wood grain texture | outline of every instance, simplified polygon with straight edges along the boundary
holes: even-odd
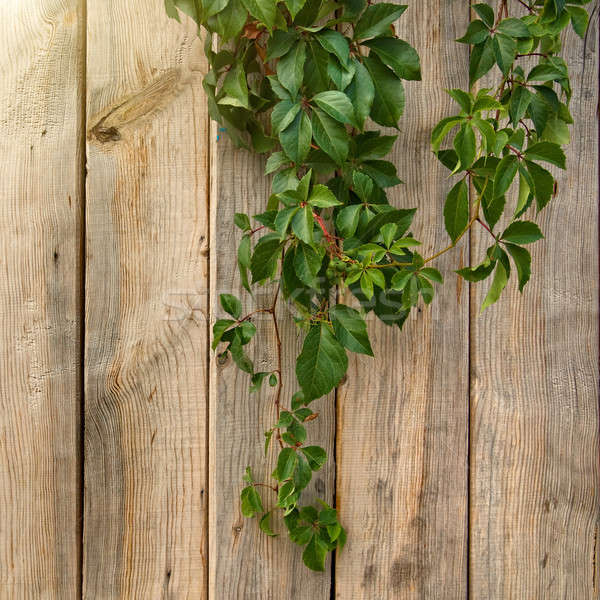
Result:
[[[85,393],[85,454],[84,597],[96,600],[122,598],[206,598],[206,459],[208,211],[208,118],[200,81],[206,66],[194,24],[186,21],[184,27],[166,17],[162,3],[139,0],[112,0],[88,3],[87,106],[87,134],[88,138]]]
[[[84,2],[80,0],[32,0],[28,2],[2,2],[0,6],[0,246],[0,522],[0,598],[75,599],[79,585],[80,484],[81,280],[83,161],[82,153],[83,121]]]
[[[447,279],[431,307],[412,314],[402,332],[371,320],[369,331],[374,343],[375,360],[360,356],[351,357],[348,382],[338,392],[338,497],[342,521],[349,529],[348,545],[336,560],[336,597],[345,600],[377,600],[405,598],[460,598],[466,596],[467,562],[468,307],[468,292],[451,270],[459,266],[466,248],[464,244],[435,263]],[[423,83],[407,85],[407,105],[393,159],[406,185],[395,190],[393,200],[398,207],[419,207],[412,231],[424,242],[423,254],[427,255],[449,244],[443,225],[442,208],[449,185],[447,173],[430,153],[429,138],[432,125],[456,109],[443,89],[467,84],[467,49],[453,42],[466,29],[469,9],[461,0],[424,2],[408,10],[399,22],[398,33],[416,48],[422,59]]]
[[[245,467],[250,465],[257,481],[269,481],[277,457],[276,444],[272,444],[268,460],[264,455],[264,431],[276,422],[273,391],[266,383],[261,394],[248,394],[249,376],[239,371],[233,362],[214,358],[211,369],[210,404],[210,500],[209,515],[210,537],[210,599],[238,598],[248,600],[278,600],[282,598],[324,600],[330,598],[330,575],[308,571],[301,561],[301,548],[289,541],[282,523],[277,526],[283,534],[278,538],[269,538],[259,531],[257,520],[242,518],[239,499]],[[215,132],[212,156],[211,233],[211,319],[226,316],[219,306],[219,293],[234,293],[244,301],[244,315],[254,308],[271,306],[274,292],[273,285],[256,290],[254,303],[240,285],[236,261],[239,232],[232,224],[234,212],[243,212],[251,215],[264,212],[271,184],[264,176],[264,160],[245,151],[234,149],[230,141],[221,133],[218,140]],[[330,456],[327,465],[316,474],[301,498],[308,503],[318,496],[331,503],[334,489],[334,400],[332,395],[311,405],[321,416],[307,425],[308,440],[325,448]],[[294,371],[295,359],[300,350],[302,338],[292,320],[292,316],[283,303],[279,315],[283,353],[283,407],[289,407],[291,396],[298,388]],[[259,315],[254,319],[258,332],[250,350],[257,372],[277,367],[275,336],[270,315]],[[262,494],[267,506],[274,504],[274,493]],[[281,518],[279,512],[273,523]]]
[[[488,285],[472,286],[471,515],[470,589],[472,598],[557,598],[590,599],[598,597],[597,548],[599,506],[598,421],[598,130],[596,113],[598,97],[597,7],[585,45],[570,31],[564,44],[574,92],[571,107],[575,123],[567,156],[568,171],[559,175],[559,195],[539,217],[547,239],[532,247],[532,278],[521,296],[512,280],[497,305],[477,316]],[[483,255],[488,239],[479,234],[473,237],[473,259]]]

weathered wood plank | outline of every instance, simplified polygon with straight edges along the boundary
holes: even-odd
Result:
[[[80,0],[33,0],[29,2],[3,2],[0,6],[0,215],[0,317],[1,323],[0,343],[0,598],[70,599],[78,596],[80,573],[79,543],[81,510],[80,389],[82,247],[83,137],[84,2]]]
[[[86,306],[84,594],[85,598],[206,598],[206,459],[208,218],[208,119],[201,81],[204,64],[201,42],[191,21],[182,26],[166,17],[162,3],[142,0],[113,0],[88,3],[87,122],[88,141]]]
[[[352,357],[347,383],[340,387],[338,398],[338,503],[343,521],[349,532],[348,546],[336,559],[336,596],[341,599],[460,598],[466,595],[468,372],[468,294],[453,272],[468,251],[464,244],[435,263],[447,278],[432,306],[410,317],[402,332],[372,321],[370,327],[376,358]],[[397,206],[419,208],[415,221],[414,234],[424,241],[424,254],[449,244],[443,226],[442,207],[449,184],[447,173],[430,153],[429,138],[432,123],[456,110],[443,90],[467,84],[467,49],[452,42],[464,32],[468,22],[468,7],[460,0],[423,2],[410,8],[400,21],[399,34],[413,44],[421,56],[424,82],[407,86],[408,101],[394,158],[405,185],[397,190],[395,199]]]
[[[589,599],[598,597],[597,552],[598,517],[600,479],[598,458],[598,131],[596,114],[598,95],[598,30],[595,18],[585,45],[570,32],[565,45],[574,91],[571,108],[575,121],[568,156],[568,174],[559,176],[559,197],[542,212],[541,226],[548,239],[532,247],[532,278],[521,297],[513,281],[497,304],[482,316],[477,316],[487,285],[473,288],[472,317],[471,539],[470,574],[472,598],[566,598]],[[474,256],[481,256],[487,240],[478,234],[473,247]]]
[[[329,599],[330,575],[309,572],[301,561],[301,549],[288,540],[283,527],[280,538],[271,539],[259,531],[257,521],[242,518],[239,497],[245,466],[251,466],[257,481],[268,481],[276,460],[275,443],[267,461],[263,455],[264,432],[276,421],[272,389],[265,385],[259,396],[248,394],[249,377],[237,369],[230,359],[223,364],[215,358],[211,367],[210,406],[210,502],[209,513],[210,535],[210,599],[217,600],[225,598],[268,599],[292,598]],[[274,290],[273,286],[258,291],[254,303],[240,285],[236,257],[239,230],[233,230],[233,216],[235,212],[255,214],[265,211],[271,183],[263,175],[265,161],[244,151],[234,149],[230,141],[221,133],[212,153],[211,234],[211,319],[226,316],[219,307],[219,293],[233,293],[241,297],[248,312],[257,307],[271,306]],[[329,463],[315,476],[301,499],[308,502],[318,496],[330,502],[333,496],[334,468],[333,444],[334,430],[334,401],[331,397],[314,403],[321,416],[307,426],[310,441],[324,447],[329,453]],[[295,359],[300,350],[302,336],[298,332],[288,311],[283,306],[279,313],[283,352],[283,406],[289,406],[291,395],[298,389],[294,371]],[[260,315],[261,319],[253,319],[259,330],[252,347],[256,371],[277,368],[275,337],[270,315]],[[264,494],[263,498],[271,506],[274,499]]]

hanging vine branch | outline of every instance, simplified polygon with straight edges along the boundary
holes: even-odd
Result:
[[[277,282],[272,304],[242,316],[242,301],[228,293],[220,295],[222,309],[232,317],[214,323],[213,348],[231,356],[239,368],[250,375],[250,390],[257,393],[266,379],[275,388],[276,422],[266,431],[265,455],[274,436],[280,451],[271,482],[256,482],[248,467],[241,495],[242,514],[250,518],[258,516],[260,529],[272,537],[271,515],[280,510],[291,541],[304,547],[303,560],[308,568],[323,571],[327,552],[343,547],[347,537],[335,509],[322,502],[318,508],[300,503],[302,492],[327,459],[325,449],[307,443],[306,424],[317,417],[310,404],[336,388],[348,368],[347,350],[373,356],[364,316],[371,311],[386,324],[401,328],[414,306],[431,303],[443,275],[430,264],[454,248],[474,225],[486,230],[491,243],[479,263],[456,272],[470,283],[492,278],[482,311],[498,300],[514,268],[521,292],[531,276],[531,256],[526,246],[544,237],[533,219],[557,194],[557,185],[548,165],[565,169],[563,146],[569,142],[571,88],[567,66],[561,56],[560,33],[570,24],[582,38],[588,25],[587,0],[500,0],[496,14],[486,2],[472,6],[475,17],[459,42],[471,45],[469,90],[449,90],[459,112],[440,121],[431,132],[433,152],[456,180],[446,198],[443,213],[450,244],[427,258],[418,253],[420,243],[410,232],[416,209],[397,209],[389,204],[385,190],[399,184],[395,166],[385,159],[398,137],[369,127],[397,128],[405,106],[404,82],[421,80],[418,52],[395,34],[394,24],[408,7],[360,0],[165,0],[168,15],[179,20],[178,8],[207,30],[205,50],[211,69],[204,80],[210,113],[239,147],[268,155],[266,174],[275,174],[265,212],[252,217],[236,214],[233,221],[243,231],[237,257],[242,284],[250,292],[251,286]],[[276,305],[282,297],[297,309],[296,324],[307,333],[296,363],[297,392],[290,398],[283,398],[281,343]],[[271,372],[256,372],[244,349],[257,332],[251,318],[258,313],[270,314],[276,342],[277,364]],[[362,310],[330,302],[336,286],[351,290]],[[494,69],[498,74],[497,88],[473,90],[477,81]],[[265,512],[262,491],[275,494],[275,509]],[[506,228],[496,230],[497,224],[510,215]]]

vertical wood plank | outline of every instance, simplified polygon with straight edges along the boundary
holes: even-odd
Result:
[[[81,329],[81,281],[83,161],[82,151],[83,133],[84,2],[80,0],[32,0],[28,2],[2,2],[0,6],[0,214],[0,502],[0,597],[7,598],[69,599],[77,597],[80,579],[81,457],[80,447]]]
[[[598,35],[596,11],[585,45],[570,31],[564,45],[574,90],[571,109],[575,122],[567,155],[568,172],[559,174],[559,196],[541,214],[541,227],[547,238],[532,248],[532,278],[521,297],[513,280],[497,305],[478,316],[487,286],[473,287],[471,327],[472,332],[470,592],[473,598],[598,598],[597,550],[599,491],[598,436],[598,129],[596,112],[598,97]],[[488,239],[473,235],[473,257],[482,256]]]
[[[464,244],[435,263],[447,279],[431,307],[410,316],[402,332],[372,320],[369,329],[374,345],[376,359],[352,356],[348,381],[340,388],[338,398],[338,504],[343,522],[349,531],[347,548],[336,558],[336,597],[345,600],[376,600],[404,598],[460,598],[466,596],[468,373],[468,292],[453,272],[469,252]],[[446,172],[431,154],[429,140],[432,124],[456,110],[443,89],[467,85],[467,49],[453,42],[468,26],[468,6],[460,0],[435,0],[410,7],[399,22],[398,34],[412,44],[422,57],[423,82],[407,85],[407,105],[393,159],[406,185],[396,190],[394,201],[398,207],[419,207],[413,228],[416,236],[424,241],[424,255],[449,244],[444,230],[442,210],[449,183]]]
[[[162,2],[139,0],[111,0],[88,3],[87,104],[87,134],[88,138],[86,311],[84,597],[92,599],[137,598],[206,598],[206,463],[208,216],[208,118],[200,81],[205,68],[201,42],[191,21],[182,26],[166,17]]]
[[[274,442],[267,460],[264,455],[264,432],[276,422],[273,389],[265,385],[259,395],[248,393],[249,376],[239,371],[230,359],[224,363],[214,357],[211,370],[210,435],[210,502],[209,513],[210,535],[210,599],[217,600],[228,598],[260,599],[301,598],[324,600],[330,597],[330,574],[309,572],[301,561],[301,548],[289,541],[284,526],[280,525],[281,536],[273,540],[259,531],[257,520],[246,520],[241,514],[239,498],[245,466],[251,466],[257,481],[269,481],[277,456]],[[270,191],[270,180],[264,177],[264,160],[245,151],[235,149],[225,135],[214,133],[215,149],[212,153],[211,288],[211,320],[226,316],[219,306],[219,293],[233,293],[242,299],[246,313],[257,307],[268,307],[272,304],[274,286],[257,290],[254,303],[240,285],[236,260],[239,235],[233,224],[234,212],[243,212],[251,215],[264,212]],[[329,454],[328,464],[316,474],[303,494],[302,501],[308,503],[318,496],[331,503],[334,489],[334,457],[333,446],[335,409],[333,394],[310,405],[320,412],[320,417],[307,425],[309,443],[320,444]],[[289,408],[291,396],[298,388],[294,368],[303,337],[296,329],[290,312],[282,305],[279,316],[283,350],[283,380],[282,405]],[[277,367],[275,337],[270,314],[253,320],[259,329],[251,350],[256,370],[266,371]],[[272,506],[274,498],[264,494],[265,505]]]

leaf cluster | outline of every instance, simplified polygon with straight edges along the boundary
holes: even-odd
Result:
[[[428,257],[411,230],[416,209],[396,208],[388,201],[388,189],[401,183],[394,164],[388,160],[405,106],[405,83],[422,79],[417,51],[396,35],[394,25],[408,7],[384,2],[373,4],[358,0],[165,0],[168,14],[179,19],[178,9],[192,17],[205,31],[205,52],[211,68],[204,80],[210,113],[239,147],[268,155],[265,173],[272,176],[272,189],[264,211],[256,215],[236,214],[233,221],[242,233],[237,258],[242,285],[251,293],[258,285],[275,284],[273,305],[243,315],[241,300],[229,294],[221,294],[221,309],[230,316],[214,322],[212,346],[250,376],[250,391],[258,394],[267,380],[273,391],[278,419],[265,433],[265,455],[275,446],[278,453],[271,483],[256,482],[248,468],[240,506],[245,517],[259,517],[259,528],[269,536],[277,535],[271,525],[272,515],[279,511],[291,541],[304,547],[303,560],[310,569],[323,570],[327,553],[345,544],[346,534],[333,507],[301,506],[302,493],[327,460],[325,449],[307,443],[307,424],[318,416],[310,404],[330,393],[346,375],[349,351],[373,356],[365,318],[370,313],[389,326],[402,327],[413,308],[431,303],[444,277],[431,263],[456,246],[473,225],[484,227],[491,242],[478,264],[455,271],[470,283],[492,278],[482,310],[498,300],[514,268],[521,292],[531,275],[531,256],[526,246],[544,237],[534,219],[558,193],[553,169],[566,167],[563,147],[569,142],[571,84],[566,63],[560,56],[562,31],[570,24],[583,37],[589,19],[584,0],[519,0],[520,16],[510,16],[507,0],[500,1],[497,15],[486,2],[472,6],[476,16],[459,42],[471,45],[469,90],[447,90],[456,103],[456,113],[441,120],[431,132],[432,152],[453,177],[442,211],[450,245]],[[296,391],[283,409],[282,357],[276,306],[281,297],[294,308],[296,325],[306,333],[296,362]],[[256,371],[246,348],[258,332],[253,320],[258,313],[270,315],[277,343],[278,365],[269,371]],[[499,82],[496,88],[477,88],[477,81],[493,74]],[[332,302],[337,290],[345,290],[355,299],[347,304]],[[265,505],[262,491],[273,491],[272,504]]]

